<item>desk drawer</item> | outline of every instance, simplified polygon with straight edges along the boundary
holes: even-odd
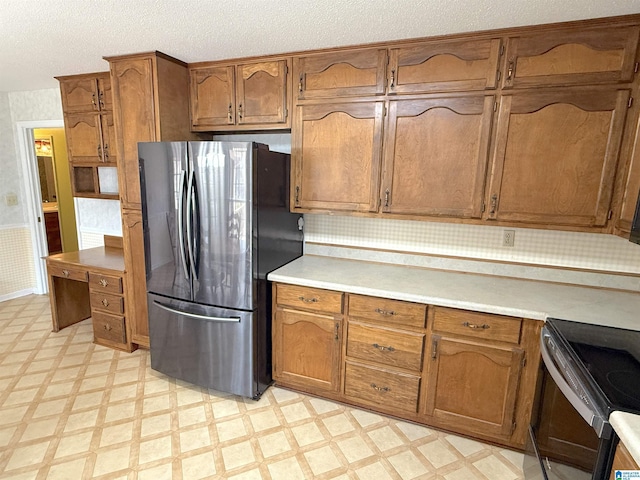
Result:
[[[412,412],[416,412],[418,407],[418,399],[420,383],[420,376],[413,375],[347,362],[345,373],[345,395],[356,401],[376,404],[383,407]]]
[[[433,314],[433,331],[454,334],[478,339],[498,341],[516,344],[520,343],[520,336],[522,320],[519,318],[439,307],[435,307]]]
[[[122,297],[106,293],[92,291],[90,294],[90,301],[92,310],[96,309],[118,314],[124,314],[124,301]]]
[[[343,295],[341,292],[298,286],[277,284],[277,304],[327,313],[342,313],[343,300]]]
[[[369,319],[391,325],[415,327],[421,328],[424,327],[426,319],[426,305],[420,304],[381,298],[356,295],[350,295],[349,300],[349,316]]]
[[[51,262],[48,262],[47,265],[49,275],[54,276],[70,279],[83,282],[88,282],[88,273],[87,271],[77,267],[73,267],[65,264],[55,264]]]
[[[120,316],[111,315],[99,312],[93,312],[92,319],[93,324],[94,336],[97,339],[103,339],[118,343],[126,343],[126,332],[125,328],[124,317]]]
[[[112,293],[117,293],[115,294],[123,293],[123,289],[122,278],[118,276],[107,275],[95,273],[89,273],[89,284],[92,289],[96,291]]]
[[[424,340],[424,334],[379,328],[350,321],[348,326],[347,343],[347,356],[381,363],[397,367],[413,370],[419,372],[422,367],[422,356]]]

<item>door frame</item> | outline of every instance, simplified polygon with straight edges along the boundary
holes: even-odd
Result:
[[[48,251],[41,196],[34,140],[34,129],[43,128],[64,128],[64,120],[40,120],[38,121],[22,121],[16,122],[17,137],[20,163],[23,167],[23,183],[26,199],[26,206],[28,222],[32,243],[33,259],[36,283],[36,287],[33,293],[40,294],[48,294],[48,286],[45,257],[48,255]]]

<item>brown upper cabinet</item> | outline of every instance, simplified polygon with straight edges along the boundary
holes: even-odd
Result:
[[[317,98],[324,98],[381,95],[385,93],[385,72],[387,61],[387,48],[374,49],[359,49],[295,57],[293,63],[294,86],[298,100],[305,100]]]
[[[388,94],[407,94],[452,91],[464,91],[493,89],[497,87],[499,75],[498,65],[500,56],[501,38],[438,42],[426,42],[410,46],[397,47],[389,49]]]
[[[105,111],[112,111],[112,97],[109,71],[104,73],[88,74],[68,76],[56,77],[60,82],[62,104],[65,113],[81,113]]]
[[[615,83],[623,83],[632,81],[636,67],[636,55],[640,32],[640,27],[636,26],[611,27],[604,27],[549,31],[539,33],[518,35],[508,38],[506,52],[506,70],[503,83],[503,88],[520,87]]]
[[[564,89],[555,91],[518,93],[502,96],[497,124],[492,179],[489,191],[488,218],[492,219],[552,225],[567,225],[591,227],[605,225],[609,217],[614,180],[629,97],[629,90],[614,90]]]
[[[269,61],[245,63],[236,65],[219,65],[191,67],[189,71],[190,81],[191,112],[192,130],[197,131],[263,129],[290,128],[287,98],[290,60],[274,60]]]
[[[622,204],[621,212],[616,225],[618,232],[628,236],[635,214],[637,203],[640,202],[640,123],[636,123],[633,133],[634,140],[631,149],[630,160]]]

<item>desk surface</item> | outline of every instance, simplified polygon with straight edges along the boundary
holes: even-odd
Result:
[[[87,249],[71,252],[56,254],[47,257],[47,261],[51,261],[62,262],[86,268],[96,268],[112,270],[120,272],[124,272],[124,257],[122,249],[110,247],[94,247],[96,248]]]

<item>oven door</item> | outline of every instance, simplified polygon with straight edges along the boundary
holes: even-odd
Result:
[[[533,413],[524,465],[525,479],[556,480],[601,480],[609,477],[615,444],[615,436],[611,427],[588,382],[583,378],[584,372],[568,351],[561,338],[557,338],[555,332],[545,325],[541,337],[541,350],[543,361],[536,406]]]

